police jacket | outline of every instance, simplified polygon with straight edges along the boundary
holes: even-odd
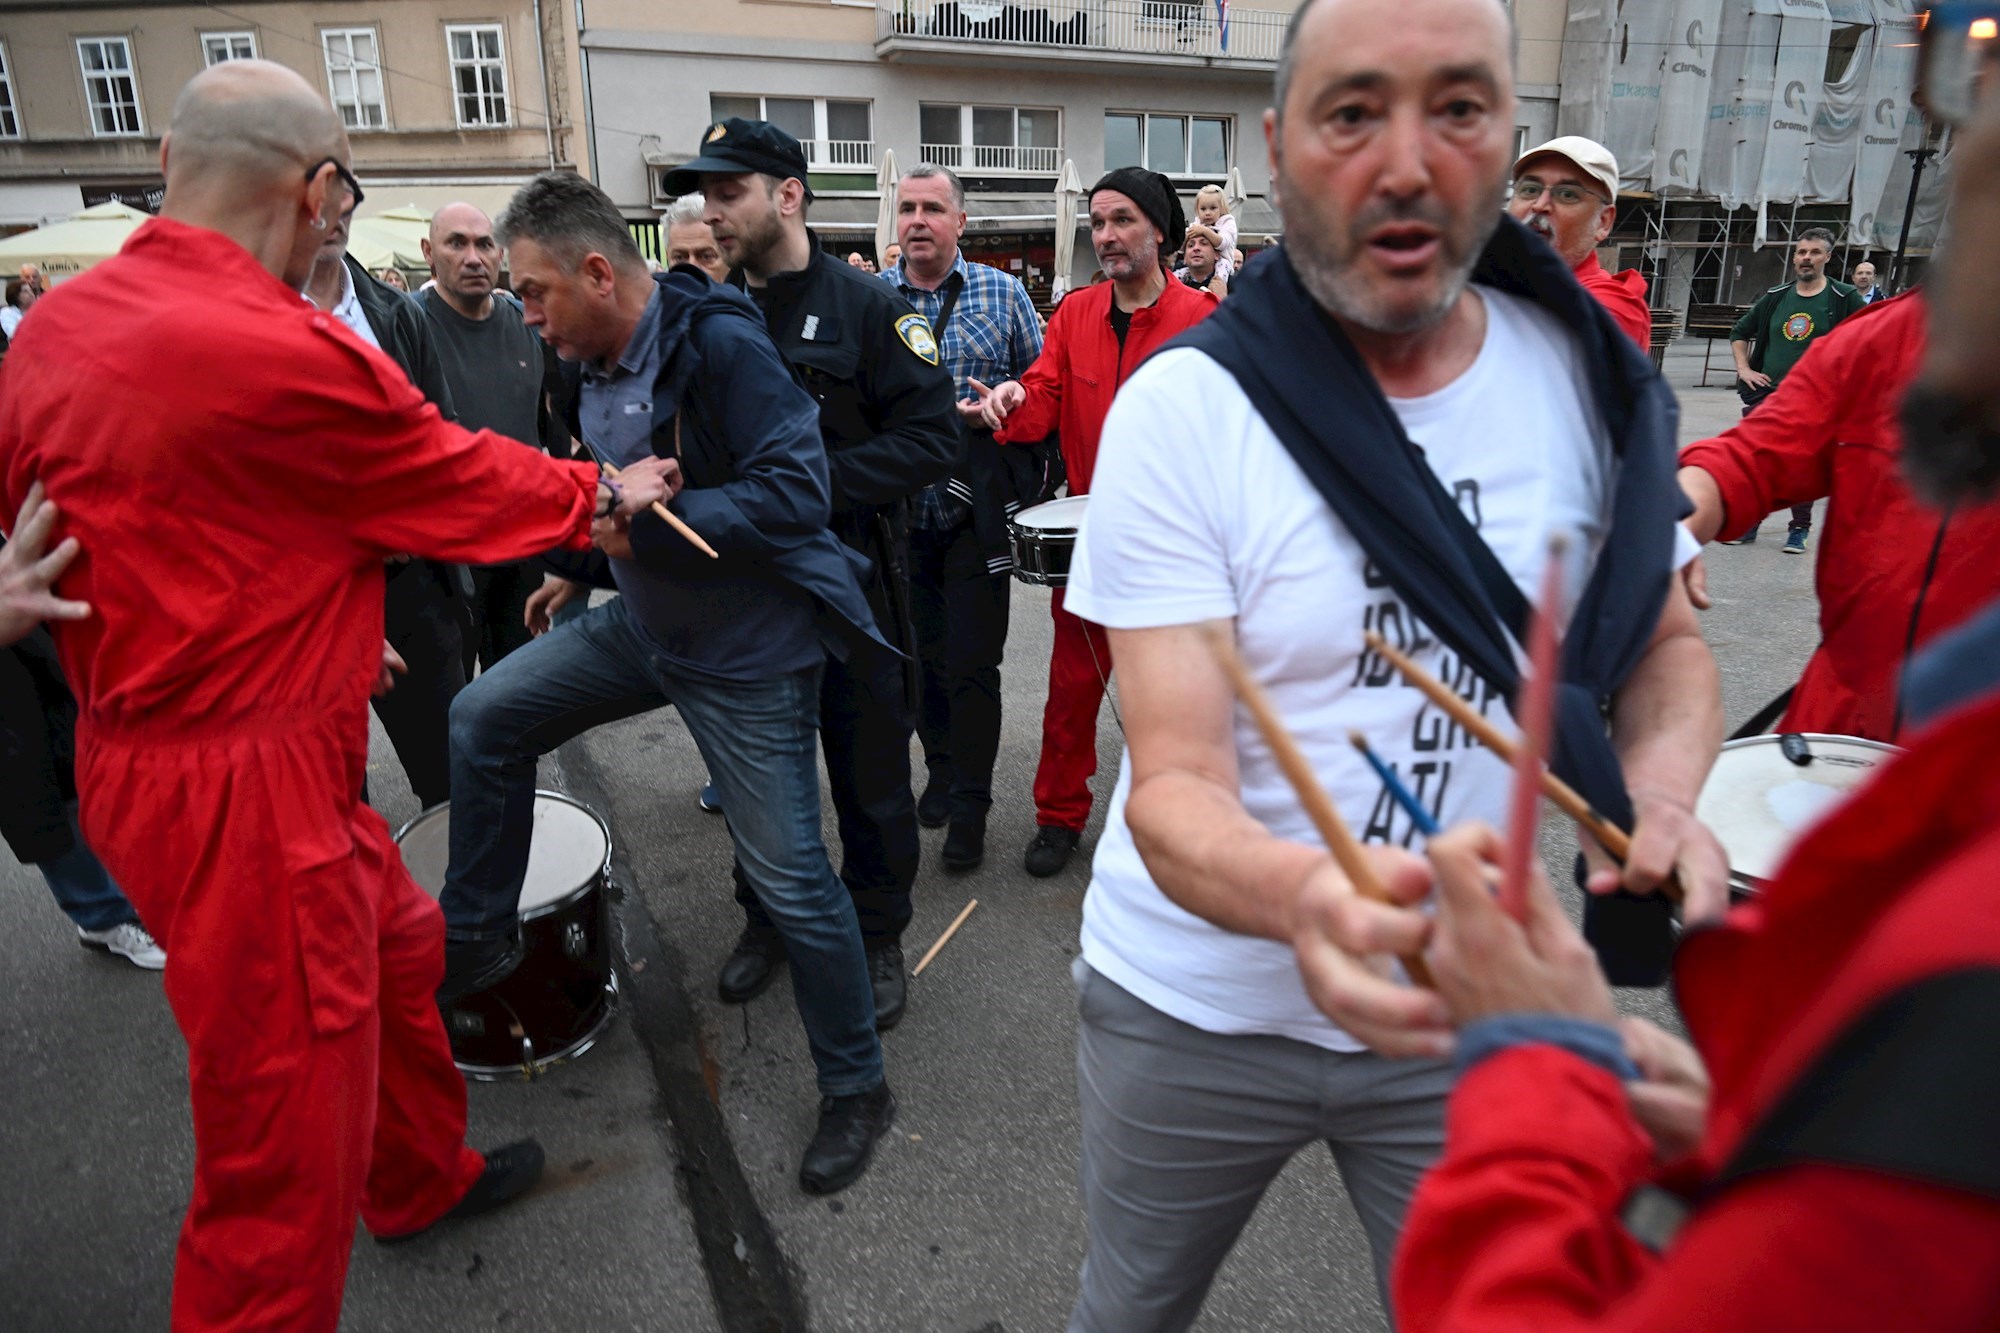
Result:
[[[873,511],[899,509],[903,500],[951,474],[962,448],[952,378],[940,365],[936,340],[927,322],[885,283],[827,255],[809,230],[811,257],[805,269],[773,276],[760,303],[772,340],[820,405],[820,424],[831,470],[836,531],[857,549],[870,550]],[[730,285],[743,290],[747,283],[740,268],[730,275]]]
[[[871,564],[828,531],[825,484],[800,487],[773,479],[826,476],[826,450],[795,431],[788,419],[796,400],[791,388],[748,382],[743,367],[770,364],[748,355],[750,341],[769,343],[760,315],[746,295],[715,283],[690,264],[654,276],[659,289],[660,368],[653,387],[651,434],[654,455],[679,458],[685,485],[672,502],[674,511],[727,560],[747,560],[813,597],[822,646],[843,660],[859,652],[863,671],[900,665],[901,656],[880,630],[863,590]],[[651,511],[634,517],[629,534],[636,562],[662,577],[698,576],[709,560]],[[573,437],[588,442],[580,420],[582,365],[561,362],[561,395],[556,407]],[[606,585],[602,553],[582,558],[557,551],[543,560],[564,577]],[[739,467],[739,459],[751,451],[757,455],[754,469]]]

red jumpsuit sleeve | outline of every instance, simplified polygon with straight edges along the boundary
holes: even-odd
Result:
[[[489,431],[473,433],[444,420],[388,359],[358,345],[332,338],[341,355],[316,358],[311,373],[269,400],[269,430],[257,432],[253,446],[260,453],[239,469],[245,486],[270,492],[259,500],[277,513],[297,508],[321,522],[338,518],[348,541],[374,556],[405,554],[459,563],[502,563],[559,548],[586,548],[596,497],[596,464],[559,460]]]
[[[1051,319],[1039,355],[1019,380],[1026,393],[1025,400],[1009,417],[994,437],[1000,443],[1033,443],[1046,439],[1059,428],[1063,398],[1063,369],[1067,360],[1071,321],[1065,318],[1065,310],[1077,308],[1066,302]]]
[[[1849,351],[1852,339],[1815,343],[1756,410],[1718,437],[1695,442],[1681,450],[1680,465],[1699,467],[1716,480],[1726,513],[1721,532],[1732,533],[1780,508],[1816,500],[1830,493],[1840,425],[1849,411],[1851,394],[1865,381],[1870,368],[1852,366]]]
[[[1402,1333],[1660,1333],[1698,1328],[1705,1333],[1764,1333],[1782,1327],[1860,1333],[1890,1328],[1987,1329],[2000,1302],[2000,1204],[1966,1193],[1832,1165],[1792,1167],[1740,1182],[1689,1222],[1663,1257],[1656,1258],[1633,1243],[1616,1218],[1625,1195],[1650,1169],[1649,1144],[1625,1111],[1622,1089],[1610,1074],[1554,1047],[1522,1047],[1491,1058],[1463,1079],[1451,1098],[1446,1155],[1420,1187],[1409,1214],[1393,1280],[1397,1319]]]

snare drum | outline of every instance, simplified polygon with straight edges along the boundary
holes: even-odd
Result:
[[[1728,855],[1732,896],[1760,893],[1794,845],[1826,814],[1899,752],[1897,747],[1860,738],[1819,734],[1758,736],[1726,742],[1702,789],[1697,806],[1697,818],[1714,833]]]
[[[1008,522],[1007,529],[1015,577],[1024,582],[1044,586],[1061,587],[1067,584],[1074,549],[1087,506],[1088,495],[1067,497],[1021,510]]]
[[[496,986],[461,997],[445,1013],[445,1026],[455,1062],[468,1077],[490,1080],[514,1074],[532,1077],[559,1062],[580,1056],[594,1044],[614,1015],[618,984],[611,963],[610,911],[607,896],[611,845],[608,829],[597,815],[568,796],[548,791],[536,792],[528,866],[519,901],[520,923],[525,951],[521,966]],[[423,812],[395,835],[409,874],[434,898],[442,892],[449,855],[449,806],[441,805]]]

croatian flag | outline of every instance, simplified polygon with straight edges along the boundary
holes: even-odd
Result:
[[[1225,53],[1228,49],[1228,0],[1215,0],[1218,17],[1218,31],[1221,48]]]

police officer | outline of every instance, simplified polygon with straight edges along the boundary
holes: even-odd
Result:
[[[667,176],[666,188],[676,196],[701,189],[707,198],[706,218],[736,284],[746,289],[763,311],[772,339],[819,402],[833,490],[833,531],[874,566],[867,588],[879,623],[912,659],[902,678],[862,679],[830,656],[821,688],[821,737],[843,848],[841,875],[854,900],[868,954],[878,1030],[891,1028],[904,1012],[906,988],[900,937],[911,916],[910,893],[921,854],[908,757],[917,697],[904,509],[908,497],[951,474],[961,448],[953,382],[941,365],[928,322],[885,284],[823,252],[806,219],[812,194],[799,141],[767,122],[731,118],[706,130],[696,158]],[[744,1003],[768,985],[784,955],[782,943],[736,868],[736,895],[749,918],[717,988],[726,1002]]]

